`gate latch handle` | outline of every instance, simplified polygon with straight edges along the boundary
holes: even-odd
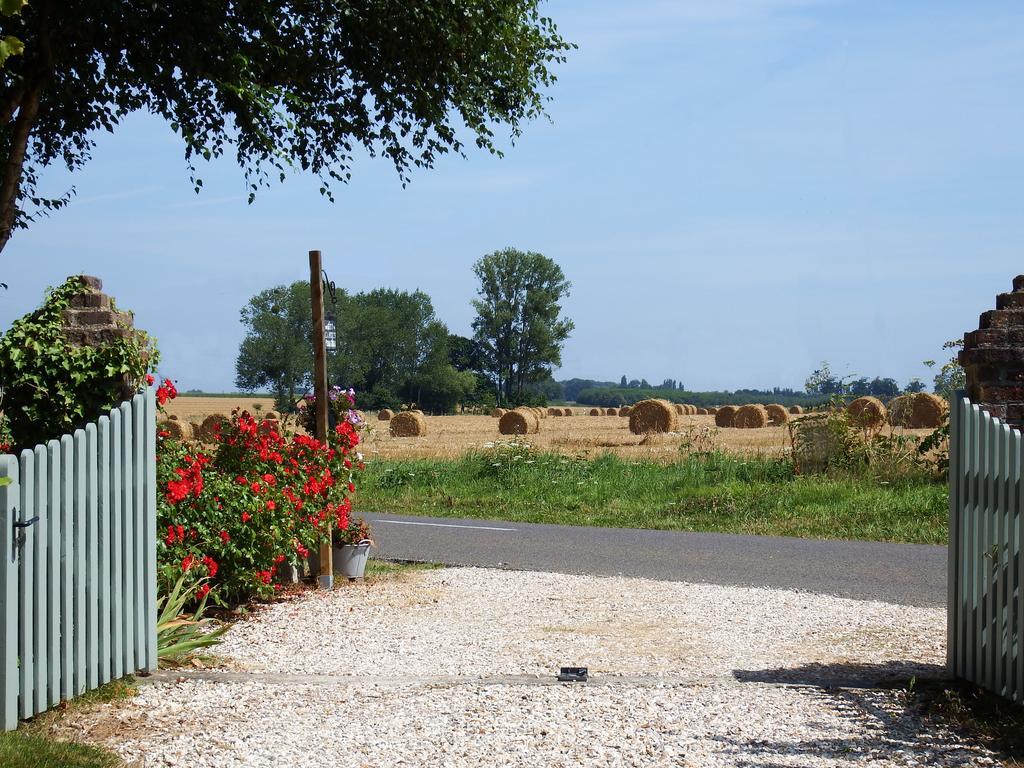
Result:
[[[14,556],[17,557],[25,543],[25,539],[24,530],[34,524],[40,519],[38,515],[27,520],[19,522],[16,519],[12,524],[12,536],[14,544]]]

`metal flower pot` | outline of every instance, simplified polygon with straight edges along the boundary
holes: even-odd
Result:
[[[333,548],[333,561],[334,571],[350,579],[363,578],[365,573],[369,550],[372,542],[368,540],[364,540],[355,545],[346,545]]]

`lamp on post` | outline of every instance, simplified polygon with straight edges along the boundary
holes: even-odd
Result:
[[[328,312],[325,318],[324,324],[325,344],[326,351],[329,355],[335,353],[337,349],[337,341],[336,322],[333,312]]]

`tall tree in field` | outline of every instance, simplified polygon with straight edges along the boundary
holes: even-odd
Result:
[[[252,298],[241,311],[241,320],[246,329],[236,362],[236,386],[247,391],[268,389],[275,393],[276,406],[280,411],[290,411],[300,396],[304,394],[312,378],[312,327],[309,282],[300,281],[287,286],[279,286],[263,291]]]
[[[250,193],[293,170],[310,171],[321,179],[321,194],[331,197],[331,183],[348,181],[353,157],[362,150],[389,158],[404,183],[413,167],[431,167],[439,154],[464,151],[464,141],[500,155],[494,132],[504,126],[514,140],[526,122],[544,114],[543,90],[555,80],[552,70],[572,47],[539,9],[541,0],[245,0],[31,0],[0,0],[0,56],[8,56],[0,69],[0,250],[6,245],[14,228],[27,225],[37,214],[66,206],[69,196],[46,200],[36,192],[41,170],[56,162],[74,171],[87,163],[97,129],[112,131],[129,112],[146,111],[166,119],[184,143],[184,155],[197,191],[203,186],[193,163],[232,153],[244,173]]]
[[[482,350],[486,372],[490,373],[501,403],[521,403],[528,384],[545,380],[561,362],[561,348],[575,326],[570,319],[561,317],[561,302],[568,294],[571,286],[560,267],[552,260],[536,252],[524,252],[509,248],[484,256],[473,267],[479,281],[478,298],[472,302],[478,317],[473,321],[474,337]]]
[[[359,390],[359,403],[365,407],[393,407],[404,400],[422,401],[424,391],[429,396],[434,388],[460,392],[468,377],[454,377],[455,371],[448,361],[448,329],[436,318],[430,297],[421,291],[407,292],[390,289],[376,289],[368,292],[352,295],[339,294],[337,304],[338,350],[329,363],[332,383]]]

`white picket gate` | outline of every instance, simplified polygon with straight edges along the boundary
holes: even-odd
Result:
[[[0,488],[0,678],[0,729],[13,730],[18,722],[117,678],[157,667],[156,620],[156,404],[150,389],[82,429],[19,455],[0,455],[0,476],[11,480]]]

